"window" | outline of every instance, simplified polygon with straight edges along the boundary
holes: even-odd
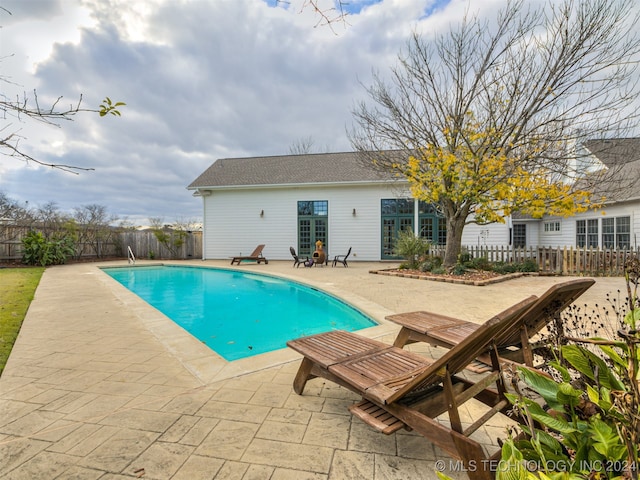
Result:
[[[608,249],[615,248],[615,218],[603,218],[602,221],[602,247]]]
[[[421,201],[418,203],[419,217],[419,231],[418,235],[432,244],[442,245],[446,244],[446,223],[444,218],[438,211],[434,205]]]
[[[560,221],[552,221],[550,222],[545,222],[544,225],[544,231],[547,232],[559,232],[561,231],[560,226]]]
[[[319,240],[323,242],[324,250],[328,252],[327,238],[328,240],[328,201],[298,201],[298,251],[300,256],[311,256],[315,248],[315,242]]]
[[[585,220],[576,220],[576,245],[580,247],[598,248],[598,242],[599,232],[598,223],[598,219],[589,219]]]
[[[513,224],[513,246],[519,248],[526,247],[526,224]]]
[[[382,247],[381,258],[396,258],[394,251],[395,243],[399,232],[407,230],[413,231],[414,209],[415,201],[412,199],[381,199],[381,205]]]
[[[616,229],[616,247],[620,249],[626,249],[630,248],[630,217],[618,217],[615,219]]]

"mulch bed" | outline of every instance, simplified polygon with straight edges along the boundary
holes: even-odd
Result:
[[[423,272],[418,270],[400,269],[384,269],[382,270],[371,270],[369,273],[381,275],[394,276],[413,279],[434,281],[477,286],[483,286],[492,284],[502,282],[527,275],[537,275],[537,273],[525,273],[521,272],[506,274],[501,274],[489,271],[469,271],[461,275],[447,274],[434,274],[430,272]]]

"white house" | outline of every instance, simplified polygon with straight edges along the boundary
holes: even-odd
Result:
[[[355,152],[335,153],[219,159],[187,187],[203,199],[203,259],[220,259],[249,254],[259,244],[265,244],[264,255],[270,259],[290,259],[289,247],[293,247],[301,256],[311,255],[317,240],[322,240],[329,257],[343,255],[352,247],[352,259],[374,261],[394,258],[393,243],[399,230],[410,229],[433,243],[444,244],[446,236],[444,220],[431,206],[411,198],[406,180],[388,173],[384,174],[367,167]],[[465,228],[462,245],[568,246],[573,245],[616,246],[633,245],[640,229],[640,202],[637,191],[612,200],[604,211],[584,213],[570,218],[546,218],[538,220],[515,215],[505,223],[485,226],[469,225]],[[640,163],[640,140],[631,139],[636,157],[625,167],[626,175],[638,175]]]

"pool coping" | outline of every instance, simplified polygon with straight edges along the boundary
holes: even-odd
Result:
[[[287,348],[232,361],[228,361],[222,357],[168,317],[117,281],[102,270],[106,268],[130,267],[134,265],[115,263],[95,264],[94,268],[99,274],[97,278],[125,307],[131,313],[135,315],[148,330],[187,370],[204,384],[208,384],[251,373],[301,359],[301,355]],[[384,318],[395,313],[362,297],[332,288],[331,284],[318,282],[305,282],[285,274],[264,273],[264,275],[285,279],[323,291],[358,309],[378,323],[376,326],[358,330],[359,334],[371,338],[377,338],[394,333],[398,328]],[[135,264],[139,267],[166,265],[188,266],[184,262],[152,261]],[[195,268],[205,268],[220,269],[224,267],[210,265],[191,265]],[[230,270],[237,269],[225,267]]]

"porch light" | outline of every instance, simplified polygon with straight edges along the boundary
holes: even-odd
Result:
[[[356,214],[356,210],[357,209],[353,208],[352,214],[355,218]]]

